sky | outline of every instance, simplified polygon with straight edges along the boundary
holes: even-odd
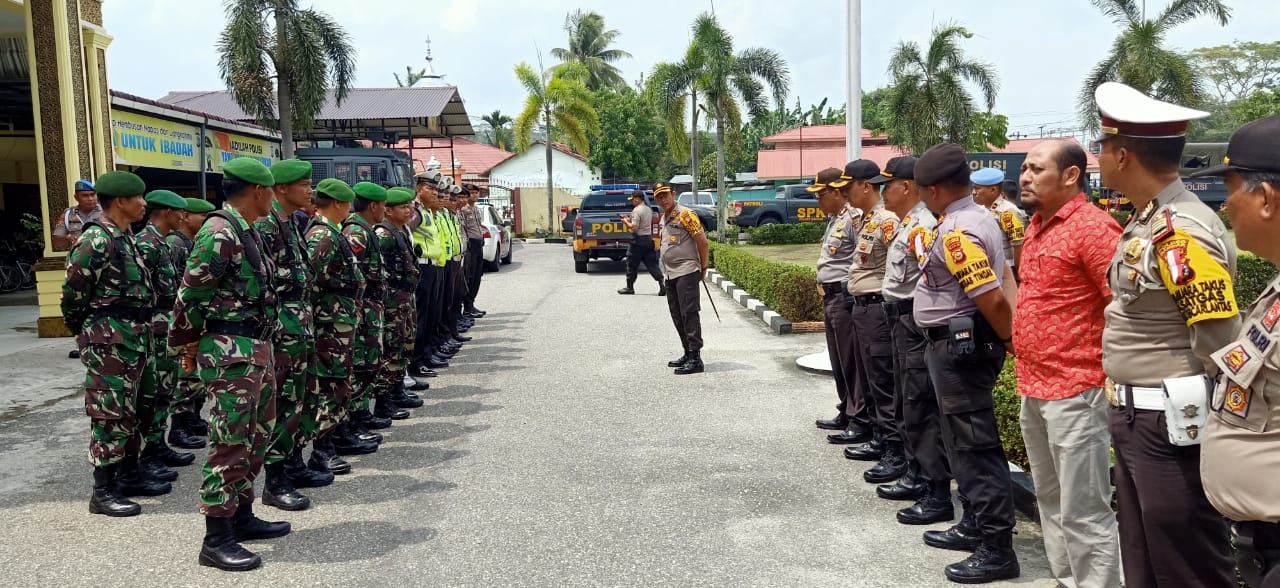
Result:
[[[300,4],[328,13],[344,26],[358,52],[356,87],[395,87],[394,74],[423,66],[429,36],[436,70],[448,84],[457,86],[470,115],[477,118],[498,109],[514,118],[521,108],[525,95],[512,70],[522,60],[536,67],[540,48],[546,66],[554,64],[548,49],[567,45],[564,16],[578,8],[599,12],[620,35],[616,47],[634,55],[617,63],[627,80],[635,82],[658,62],[679,60],[688,44],[690,24],[699,13],[714,10],[738,48],[764,47],[776,50],[788,62],[791,76],[790,107],[798,97],[806,108],[826,97],[833,106],[843,104],[846,93],[846,0],[653,0],[612,2],[589,0],[300,0]],[[903,41],[926,44],[932,27],[951,22],[965,26],[975,35],[963,44],[967,56],[993,65],[1000,84],[994,110],[1010,117],[1010,133],[1029,135],[1079,127],[1075,106],[1079,89],[1090,68],[1104,57],[1119,28],[1085,0],[865,0],[861,2],[861,81],[864,92],[888,84],[887,63],[893,48]],[[112,0],[104,3],[105,28],[115,38],[108,51],[108,83],[114,89],[154,99],[174,90],[224,90],[217,68],[216,39],[225,22],[221,0]],[[1275,0],[1226,0],[1234,15],[1226,28],[1203,18],[1177,27],[1165,40],[1169,46],[1183,50],[1242,41],[1274,41]],[[1154,16],[1169,0],[1149,0],[1147,8]]]

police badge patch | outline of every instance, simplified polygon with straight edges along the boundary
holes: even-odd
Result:
[[[1225,393],[1224,406],[1228,411],[1242,418],[1247,418],[1250,402],[1250,394],[1247,389],[1231,381]]]
[[[1237,344],[1223,356],[1223,360],[1227,368],[1231,370],[1233,374],[1238,374],[1251,357],[1246,351],[1242,344]]]
[[[1268,332],[1272,331],[1277,322],[1280,321],[1280,299],[1278,299],[1269,306],[1261,321],[1262,325],[1266,328]]]

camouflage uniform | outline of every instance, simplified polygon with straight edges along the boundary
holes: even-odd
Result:
[[[276,202],[268,215],[254,224],[264,244],[263,255],[271,258],[275,267],[275,289],[280,307],[280,328],[274,340],[276,391],[276,423],[271,435],[266,464],[281,462],[315,435],[317,428],[318,395],[312,392],[308,380],[310,359],[314,351],[310,289],[312,271],[303,240],[291,216]]]
[[[144,264],[151,274],[156,301],[153,316],[150,322],[152,343],[149,350],[150,359],[144,370],[139,390],[137,405],[138,425],[131,447],[139,447],[143,441],[149,447],[163,443],[166,422],[180,370],[178,356],[167,347],[167,333],[172,318],[179,277],[179,269],[172,249],[165,238],[154,225],[148,224],[136,237],[136,246]]]
[[[261,470],[275,416],[272,335],[277,325],[277,306],[273,283],[274,268],[257,236],[239,212],[228,206],[222,214],[212,212],[198,233],[178,294],[168,343],[176,349],[197,341],[196,369],[213,402],[210,412],[210,452],[204,466],[199,510],[209,517],[231,517],[239,507],[251,505],[254,499],[253,481]]]
[[[378,390],[390,390],[398,386],[404,375],[406,357],[411,355],[417,321],[415,293],[418,279],[418,268],[408,233],[388,223],[379,223],[374,230],[388,279],[386,296],[383,341],[383,365],[379,373]]]
[[[387,288],[387,276],[375,234],[367,220],[357,214],[353,214],[343,224],[343,229],[365,282],[364,296],[360,299],[360,320],[352,347],[353,367],[355,378],[353,394],[348,406],[348,411],[368,411],[372,397],[376,396],[379,372],[381,368],[384,324],[384,299]]]
[[[327,436],[345,417],[346,406],[352,395],[352,342],[359,319],[359,300],[362,296],[364,279],[347,239],[343,236],[338,225],[317,214],[306,234],[306,245],[314,273],[312,296],[316,356],[310,367],[313,376],[311,383],[319,399],[320,409],[317,414],[317,438]]]
[[[126,444],[137,431],[136,406],[138,389],[152,344],[150,324],[154,299],[150,275],[139,254],[132,233],[104,218],[88,225],[68,255],[66,280],[63,286],[61,308],[67,326],[75,335],[81,358],[87,370],[84,384],[86,413],[91,419],[90,461],[95,467],[119,463],[126,455]]]
[[[197,374],[189,374],[178,368],[178,381],[170,409],[172,415],[191,413],[199,414],[204,402],[203,388]],[[170,233],[166,239],[176,260],[179,276],[186,272],[187,261],[193,247],[193,241],[185,233],[175,230]]]

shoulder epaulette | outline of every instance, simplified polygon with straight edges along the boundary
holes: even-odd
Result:
[[[1152,243],[1158,243],[1168,238],[1173,235],[1175,230],[1173,221],[1176,211],[1171,207],[1167,207],[1161,211],[1161,213],[1153,222],[1151,236]]]

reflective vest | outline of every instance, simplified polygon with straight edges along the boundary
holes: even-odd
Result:
[[[421,203],[415,202],[415,210],[420,220],[410,231],[415,253],[418,258],[419,263],[432,262],[442,266],[447,259],[442,245],[442,237],[438,228],[433,221],[433,214],[424,208]]]

